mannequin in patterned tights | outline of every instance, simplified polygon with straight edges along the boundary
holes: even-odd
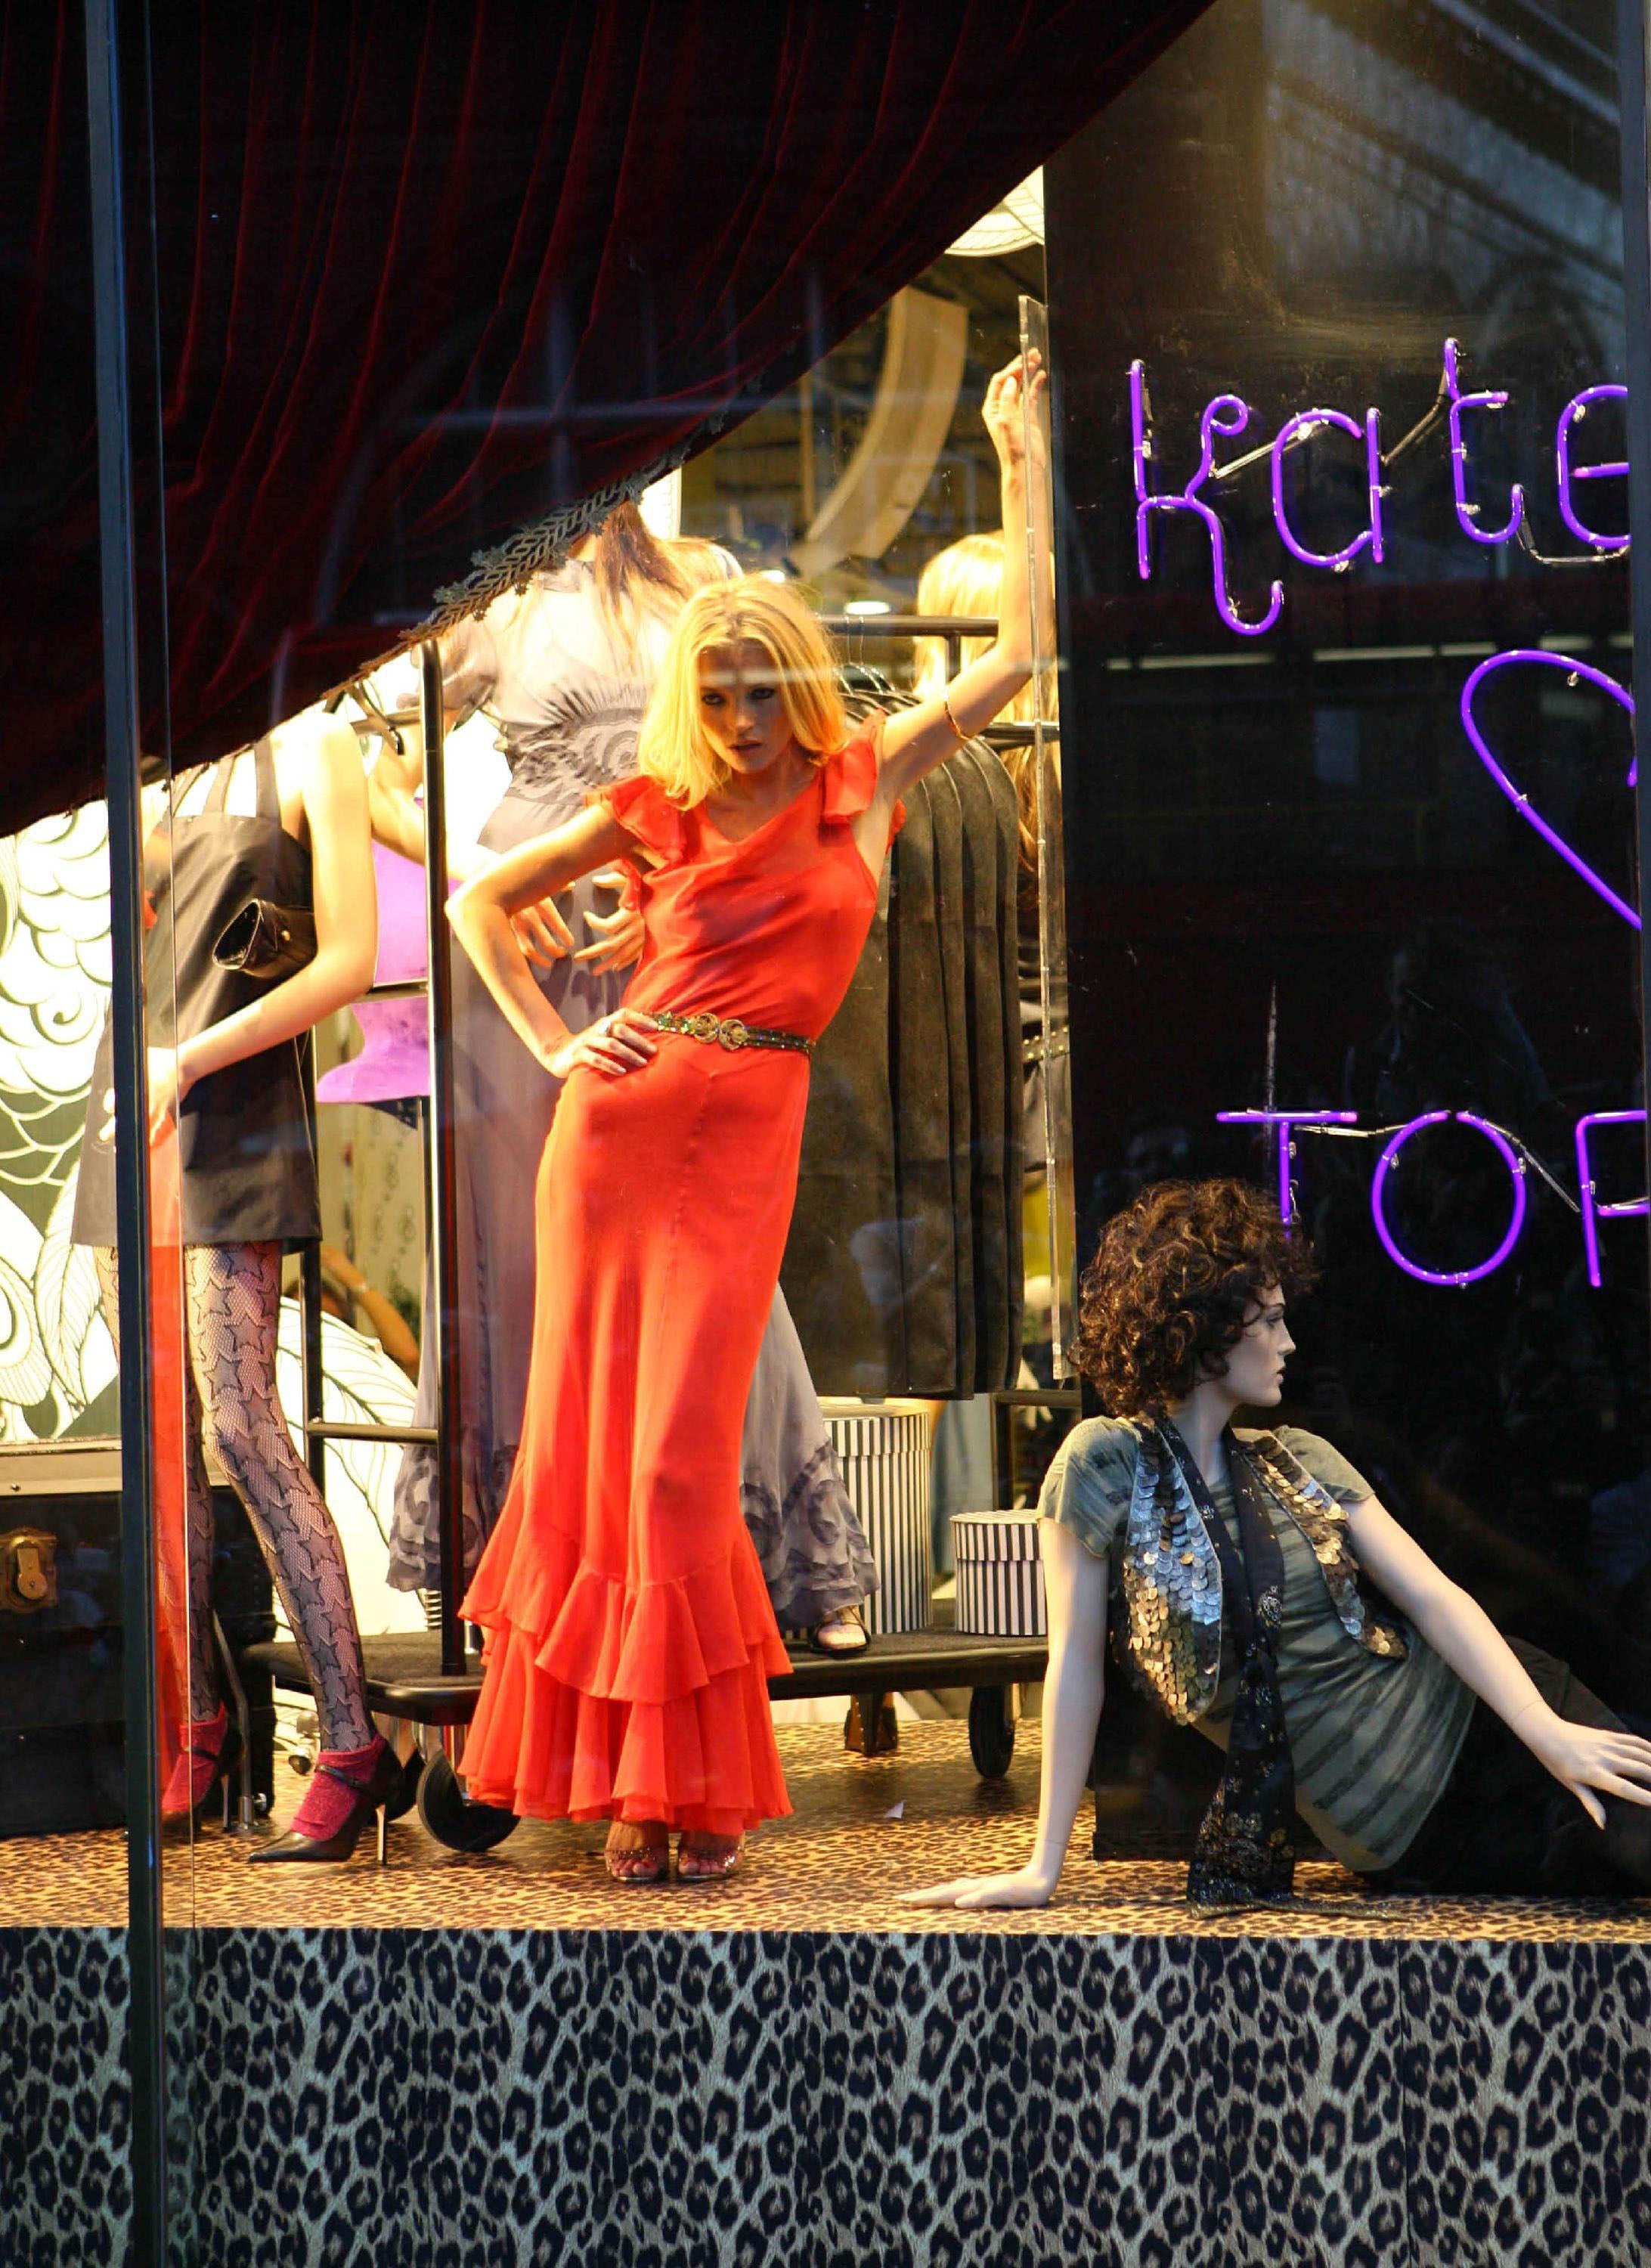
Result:
[[[276,1394],[274,1366],[280,1292],[280,1247],[271,1241],[226,1247],[188,1246],[183,1256],[188,1344],[184,1388],[188,1600],[162,1598],[167,1622],[188,1633],[188,1672],[192,1716],[210,1720],[223,1705],[213,1643],[210,1577],[214,1544],[214,1514],[203,1452],[209,1450],[247,1509],[301,1653],[317,1706],[322,1746],[328,1751],[363,1749],[375,1736],[365,1704],[361,1649],[342,1547],[331,1514],[292,1443]],[[107,1327],[118,1350],[118,1289],[114,1252],[101,1247],[94,1252]],[[163,1582],[170,1569],[164,1556],[158,1563]]]
[[[251,1852],[256,1859],[329,1859],[345,1857],[395,1780],[396,1761],[366,1712],[361,1650],[341,1543],[327,1506],[293,1447],[275,1387],[281,1258],[286,1242],[320,1233],[315,1167],[296,1038],[360,993],[371,977],[377,939],[365,775],[352,731],[330,718],[309,714],[183,786],[146,847],[144,883],[152,924],[145,939],[151,1142],[176,1127],[185,1308],[183,1551],[158,1555],[164,1621],[171,1632],[187,1631],[188,1693],[179,1758],[162,1801],[169,1816],[198,1809],[230,1763],[235,1744],[213,1660],[210,1589],[213,1518],[203,1452],[210,1448],[245,1506],[301,1651],[321,1719],[322,1754],[291,1833]],[[282,980],[222,968],[211,946],[248,895],[313,910],[317,943],[313,959]],[[112,1334],[117,1323],[107,1040],[93,1083],[76,1204],[75,1240],[93,1248]]]

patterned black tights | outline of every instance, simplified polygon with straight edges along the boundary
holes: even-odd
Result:
[[[185,1367],[190,1713],[198,1719],[214,1713],[219,1697],[212,1649],[210,1588],[214,1521],[202,1444],[210,1449],[246,1509],[300,1650],[320,1716],[321,1745],[333,1750],[364,1747],[374,1735],[365,1705],[361,1649],[342,1545],[332,1516],[291,1441],[275,1386],[281,1248],[273,1241],[185,1248],[184,1262],[189,1360]],[[119,1351],[115,1255],[105,1248],[95,1254],[106,1319]],[[175,1626],[181,1602],[167,1599],[166,1608]]]

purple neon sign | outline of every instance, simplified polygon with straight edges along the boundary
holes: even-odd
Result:
[[[1516,1138],[1473,1112],[1440,1108],[1420,1115],[1396,1129],[1384,1128],[1351,1138],[1373,1140],[1386,1137],[1370,1185],[1370,1207],[1374,1226],[1383,1249],[1397,1266],[1419,1282],[1458,1289],[1486,1278],[1507,1262],[1522,1233],[1528,1204],[1528,1163]],[[1470,1268],[1443,1271],[1425,1267],[1404,1249],[1387,1215],[1388,1189],[1407,1145],[1421,1132],[1451,1122],[1471,1127],[1493,1145],[1507,1168],[1512,1189],[1511,1216],[1504,1236],[1487,1257]],[[1651,1215],[1651,1197],[1602,1202],[1594,1182],[1590,1138],[1596,1128],[1647,1126],[1647,1111],[1637,1108],[1586,1113],[1574,1123],[1574,1138],[1583,1248],[1589,1283],[1597,1289],[1603,1283],[1598,1224]],[[1279,1208],[1287,1229],[1295,1214],[1289,1162],[1297,1155],[1291,1131],[1299,1128],[1345,1130],[1356,1127],[1357,1113],[1350,1110],[1244,1110],[1217,1112],[1218,1123],[1279,1130]]]
[[[1597,1199],[1592,1172],[1588,1138],[1593,1128],[1606,1125],[1647,1124],[1647,1112],[1641,1109],[1588,1113],[1577,1121],[1574,1134],[1583,1237],[1589,1281],[1596,1289],[1602,1283],[1597,1230],[1598,1220],[1645,1216],[1651,1209],[1651,1199],[1642,1198],[1602,1204]]]
[[[1621,385],[1607,384],[1586,388],[1567,402],[1559,417],[1556,433],[1557,486],[1560,513],[1572,534],[1597,551],[1618,555],[1630,549],[1627,534],[1603,534],[1586,526],[1576,512],[1573,491],[1574,482],[1626,476],[1630,468],[1626,461],[1611,461],[1586,466],[1574,466],[1571,461],[1571,438],[1574,426],[1586,417],[1590,404],[1607,400],[1627,401],[1627,389]]]
[[[1235,440],[1249,431],[1254,411],[1240,394],[1224,392],[1211,398],[1199,414],[1199,463],[1182,491],[1160,491],[1153,482],[1158,451],[1142,358],[1130,364],[1129,378],[1138,571],[1141,580],[1151,580],[1150,526],[1153,513],[1190,513],[1209,534],[1214,604],[1222,622],[1240,637],[1258,637],[1276,626],[1285,604],[1282,582],[1273,579],[1263,618],[1251,622],[1240,612],[1230,591],[1227,532],[1205,490],[1262,458],[1269,459],[1273,524],[1280,544],[1302,566],[1345,574],[1364,554],[1377,566],[1384,563],[1383,499],[1389,495],[1378,409],[1367,409],[1362,422],[1341,409],[1318,407],[1291,415],[1270,442],[1219,465],[1214,461],[1217,440]],[[1470,452],[1463,416],[1500,413],[1510,403],[1507,389],[1464,387],[1462,344],[1453,336],[1443,342],[1441,383],[1434,410],[1393,450],[1396,457],[1442,414],[1447,424],[1453,497],[1458,526],[1475,544],[1492,549],[1519,540],[1541,564],[1567,564],[1571,560],[1549,560],[1530,543],[1526,490],[1521,482],[1512,484],[1508,518],[1500,528],[1482,525],[1482,504],[1470,491]],[[1285,458],[1323,432],[1342,433],[1364,446],[1367,523],[1338,549],[1318,553],[1307,545],[1293,524]],[[1565,404],[1555,432],[1555,463],[1559,510],[1572,535],[1587,547],[1583,560],[1618,561],[1632,549],[1628,533],[1603,534],[1586,525],[1578,508],[1577,483],[1625,475],[1625,460],[1575,463],[1576,431],[1596,404],[1626,400],[1626,388],[1614,383],[1583,387]]]
[[[1235,394],[1220,394],[1205,406],[1199,423],[1200,457],[1198,468],[1180,494],[1159,494],[1152,489],[1148,468],[1156,456],[1147,409],[1144,364],[1139,359],[1131,364],[1131,458],[1136,503],[1136,530],[1139,574],[1144,581],[1151,578],[1149,521],[1152,512],[1191,512],[1205,525],[1210,537],[1214,602],[1223,622],[1237,634],[1252,637],[1265,634],[1276,624],[1285,601],[1282,583],[1271,582],[1268,610],[1261,621],[1250,622],[1240,615],[1229,592],[1225,531],[1219,516],[1199,492],[1213,473],[1215,438],[1235,438],[1247,430],[1251,414],[1249,405]]]
[[[1278,1129],[1278,1201],[1280,1218],[1287,1228],[1294,1217],[1290,1164],[1296,1153],[1289,1131],[1298,1125],[1356,1124],[1358,1112],[1348,1110],[1293,1111],[1243,1110],[1217,1113],[1218,1123],[1274,1127]]]
[[[1351,416],[1336,409],[1315,409],[1292,417],[1279,429],[1270,451],[1273,517],[1279,537],[1291,555],[1304,564],[1345,571],[1362,550],[1368,549],[1375,564],[1383,562],[1380,433],[1380,411],[1370,408],[1362,428]],[[1340,430],[1365,444],[1368,522],[1344,548],[1330,553],[1317,553],[1304,546],[1291,525],[1285,492],[1285,455],[1294,445],[1328,429]]]
[[[1524,1163],[1501,1130],[1472,1112],[1438,1110],[1414,1118],[1393,1135],[1382,1152],[1371,1187],[1371,1213],[1380,1241],[1393,1263],[1419,1281],[1461,1288],[1493,1272],[1508,1256],[1518,1240],[1523,1223],[1527,1204]],[[1510,1224],[1503,1239],[1490,1257],[1470,1270],[1442,1272],[1425,1269],[1403,1251],[1392,1232],[1385,1215],[1384,1191],[1388,1177],[1397,1167],[1400,1152],[1408,1142],[1424,1130],[1452,1120],[1482,1132],[1504,1158],[1513,1180],[1514,1199]]]
[[[1465,392],[1461,387],[1459,364],[1461,350],[1455,337],[1446,339],[1443,350],[1444,378],[1448,397],[1448,436],[1456,512],[1460,527],[1473,541],[1485,546],[1501,545],[1515,538],[1524,517],[1525,499],[1522,486],[1515,482],[1511,491],[1512,515],[1502,528],[1494,532],[1479,526],[1480,504],[1470,499],[1466,490],[1469,453],[1462,426],[1463,412],[1468,409],[1501,410],[1510,399],[1505,390]]]
[[[1535,806],[1527,793],[1519,789],[1493,754],[1478,724],[1473,705],[1480,685],[1490,676],[1515,664],[1529,664],[1563,670],[1569,681],[1586,679],[1618,703],[1633,720],[1636,711],[1633,696],[1610,675],[1574,658],[1538,649],[1513,649],[1493,655],[1478,666],[1468,677],[1461,696],[1460,711],[1464,732],[1484,766],[1519,813],[1608,905],[1637,931],[1642,926],[1640,911],[1618,895]],[[1637,758],[1630,766],[1626,782],[1631,788],[1637,782]]]

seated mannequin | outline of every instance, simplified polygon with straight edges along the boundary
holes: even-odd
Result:
[[[1115,1415],[1080,1424],[1060,1449],[1041,1498],[1050,1625],[1039,1818],[1032,1857],[1013,1874],[960,1879],[910,1895],[910,1903],[969,1907],[1043,1905],[1055,1890],[1085,1783],[1102,1708],[1109,1611],[1118,1616],[1129,1664],[1166,1714],[1196,1727],[1227,1752],[1227,1766],[1193,1853],[1188,1895],[1201,1904],[1241,1906],[1288,1902],[1297,1811],[1334,1855],[1382,1889],[1450,1894],[1607,1894],[1651,1890],[1651,1744],[1627,1731],[1560,1661],[1501,1636],[1478,1603],[1432,1563],[1330,1444],[1299,1429],[1235,1427],[1235,1412],[1277,1407],[1291,1341],[1285,1297],[1312,1281],[1311,1250],[1262,1195],[1235,1180],[1153,1186],[1109,1225],[1084,1283],[1077,1360]]]

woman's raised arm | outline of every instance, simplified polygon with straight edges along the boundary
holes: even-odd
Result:
[[[1035,651],[1028,570],[1028,515],[1031,482],[1045,477],[1041,453],[1028,466],[1025,441],[1025,392],[1028,388],[1036,402],[1047,387],[1047,375],[1036,354],[1023,361],[1020,357],[991,379],[982,413],[999,460],[1002,494],[1003,571],[997,637],[988,650],[950,681],[942,695],[891,715],[885,730],[880,800],[889,806],[956,748],[960,736],[966,738],[995,718],[1031,677]],[[1040,625],[1043,652],[1053,650],[1053,622],[1046,618]],[[1050,579],[1045,578],[1045,617]]]

